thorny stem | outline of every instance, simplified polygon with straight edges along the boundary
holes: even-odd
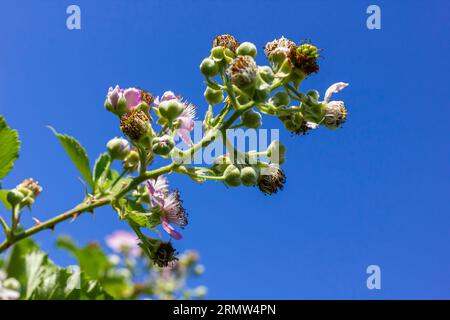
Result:
[[[93,200],[89,203],[83,203],[79,204],[73,208],[59,215],[44,222],[38,224],[24,231],[14,235],[14,237],[6,240],[0,244],[0,253],[6,251],[10,246],[19,241],[35,234],[36,233],[46,229],[51,229],[57,224],[84,212],[90,211],[94,209],[105,205],[110,203],[111,199],[107,198],[103,198],[105,199]]]

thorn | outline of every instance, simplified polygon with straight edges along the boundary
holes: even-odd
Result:
[[[74,221],[79,217],[80,213],[75,213],[73,217],[70,222],[71,223]]]
[[[42,222],[36,218],[34,217],[32,217],[33,222],[34,221],[36,226],[38,226],[42,224]]]

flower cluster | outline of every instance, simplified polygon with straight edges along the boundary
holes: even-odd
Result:
[[[55,221],[60,222],[70,217],[76,218],[81,212],[91,212],[97,207],[109,204],[133,230],[136,236],[120,233],[108,238],[110,247],[132,256],[145,253],[158,266],[166,266],[177,262],[176,251],[171,241],[164,241],[157,229],[161,227],[174,241],[183,238],[177,228],[184,228],[189,223],[179,190],[170,190],[167,176],[172,173],[186,175],[196,182],[214,181],[223,183],[227,187],[257,187],[265,195],[274,194],[283,189],[286,182],[286,174],[281,167],[285,162],[287,149],[280,141],[272,141],[266,150],[238,150],[226,135],[227,131],[237,128],[258,129],[263,125],[263,116],[278,119],[286,130],[294,134],[303,135],[321,127],[333,130],[341,127],[346,122],[348,115],[344,102],[331,100],[331,96],[347,87],[348,83],[338,82],[328,87],[322,100],[318,91],[313,89],[304,93],[299,90],[300,84],[310,76],[319,72],[320,49],[311,43],[301,43],[282,37],[266,43],[264,53],[268,61],[267,65],[259,65],[256,60],[258,54],[257,45],[247,41],[241,42],[229,34],[215,36],[209,54],[200,62],[199,69],[204,77],[206,86],[204,96],[207,106],[202,120],[203,136],[195,142],[191,136],[198,113],[195,105],[174,92],[169,90],[154,98],[152,93],[137,87],[122,88],[117,85],[108,89],[103,107],[117,117],[123,137],[116,137],[107,142],[107,153],[99,156],[92,171],[85,151],[74,138],[55,133],[86,181],[87,195],[83,202],[57,219],[39,223],[39,230],[54,227]],[[11,229],[0,219],[8,238],[0,249],[4,249],[17,241],[14,236],[21,209],[32,204],[42,190],[36,181],[29,179],[9,192],[7,199],[13,210],[13,220]],[[210,145],[214,141],[222,142],[227,150],[219,154],[212,163],[203,163],[199,166],[193,165],[192,161],[197,153]],[[145,233],[149,230],[155,231],[160,237],[150,237]],[[34,229],[25,235],[38,232]]]
[[[183,206],[179,191],[170,191],[168,181],[164,173],[176,172],[190,176],[194,181],[201,182],[208,180],[222,181],[227,187],[248,186],[257,186],[263,194],[270,195],[282,190],[286,181],[286,175],[280,166],[285,162],[286,147],[278,141],[273,141],[265,151],[249,151],[243,153],[234,149],[218,157],[210,167],[193,167],[188,163],[196,151],[209,144],[217,134],[234,126],[256,129],[262,125],[262,114],[277,117],[287,130],[295,134],[305,134],[322,126],[331,129],[340,128],[346,119],[347,113],[343,101],[330,101],[331,95],[345,88],[348,84],[341,82],[333,84],[326,92],[322,102],[316,89],[304,93],[298,91],[299,84],[309,76],[319,71],[320,50],[311,43],[297,43],[284,37],[268,42],[263,49],[270,65],[260,65],[256,64],[257,48],[252,42],[240,42],[231,35],[225,34],[214,38],[210,55],[202,60],[200,68],[207,85],[204,95],[209,107],[202,125],[206,132],[204,138],[194,144],[191,137],[198,108],[170,90],[153,99],[151,94],[136,88],[122,89],[118,86],[109,89],[105,104],[106,109],[119,117],[121,130],[129,139],[129,143],[121,138],[115,138],[108,143],[108,149],[111,159],[121,160],[127,173],[140,172],[138,177],[147,175],[147,168],[156,156],[171,160],[170,169],[150,177],[137,186],[130,197],[114,206],[122,219],[127,219],[137,233],[140,247],[159,265],[166,265],[175,260],[175,251],[171,243],[151,238],[141,233],[141,227],[155,228],[160,225],[175,241],[183,237],[174,227],[184,228],[188,223],[186,211]],[[179,137],[188,149],[181,149],[175,144]],[[217,105],[223,107],[218,113],[213,112]],[[222,137],[225,145],[231,144]]]

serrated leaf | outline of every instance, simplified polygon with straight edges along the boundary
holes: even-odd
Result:
[[[59,140],[72,161],[83,177],[93,190],[94,188],[94,183],[91,172],[90,168],[89,159],[85,150],[79,142],[73,137],[63,134],[58,133],[53,127],[49,127]]]
[[[13,167],[15,162],[19,156],[20,144],[19,137],[17,131],[9,128],[3,116],[0,116],[0,180],[6,176]]]
[[[1,201],[7,210],[11,209],[11,205],[10,204],[7,200],[7,195],[9,191],[10,190],[0,190],[0,203]]]
[[[102,153],[97,159],[95,163],[93,172],[94,174],[94,181],[97,182],[107,168],[110,162],[111,161],[109,156],[108,153]]]

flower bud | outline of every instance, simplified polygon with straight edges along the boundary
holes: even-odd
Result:
[[[285,161],[285,155],[286,149],[284,145],[279,141],[277,140],[273,140],[275,141],[272,141],[267,150],[267,155],[272,163],[279,164],[283,164]]]
[[[13,207],[21,203],[24,198],[24,194],[17,190],[18,189],[13,189],[7,193],[7,200],[12,207]]]
[[[301,135],[305,135],[306,134],[312,129],[316,129],[318,125],[314,123],[305,120],[301,113],[299,112],[295,112],[297,113],[293,113],[279,117],[280,119],[283,123],[286,129],[295,134]]]
[[[228,68],[226,72],[231,78],[233,84],[240,88],[248,87],[254,85],[257,78],[257,67],[255,62],[253,58],[249,56],[239,56],[233,60]]]
[[[278,91],[280,92],[275,93],[273,97],[271,98],[269,102],[278,108],[282,107],[286,107],[290,104],[290,100],[291,101],[289,96],[286,92],[282,91]]]
[[[257,49],[255,45],[253,43],[249,42],[243,42],[243,43],[239,45],[239,46],[236,50],[237,55],[244,56],[250,56],[253,58],[255,58],[257,54]]]
[[[105,108],[109,111],[119,116],[120,117],[127,112],[132,110],[141,103],[142,99],[141,91],[136,88],[132,87],[133,88],[122,89],[117,85],[115,88],[110,87],[105,101]]]
[[[225,35],[220,35],[215,37],[212,44],[214,48],[215,47],[220,46],[224,48],[228,49],[234,53],[236,53],[236,49],[238,48],[239,44],[239,42],[232,36],[228,34],[223,34]]]
[[[223,175],[225,179],[224,180],[225,184],[231,187],[236,187],[240,185],[241,183],[240,177],[240,173],[239,169],[235,166],[233,165],[229,165],[225,170]]]
[[[258,187],[264,194],[269,195],[276,193],[280,190],[282,190],[286,181],[286,177],[283,171],[276,165],[271,164],[268,168],[263,168],[261,174],[260,178],[258,182]]]
[[[265,82],[261,79],[257,79],[256,85],[253,94],[253,100],[257,103],[265,103],[268,98],[269,98],[270,94],[270,86]]]
[[[338,128],[342,126],[342,125],[346,120],[347,116],[347,112],[345,107],[344,106],[344,102],[340,101],[331,101],[324,106],[324,110],[325,116],[324,114],[323,124],[328,128],[333,130]]]
[[[123,169],[129,172],[134,172],[139,167],[140,159],[138,152],[134,150],[131,150],[127,157],[123,160]]]
[[[217,75],[219,71],[219,68],[217,64],[214,60],[209,58],[205,58],[201,63],[200,66],[200,70],[205,77],[209,78],[213,77]]]
[[[258,73],[262,80],[263,80],[267,83],[271,83],[274,79],[274,73],[272,69],[268,66],[259,66],[258,69]]]
[[[241,169],[240,174],[240,179],[243,185],[246,186],[253,186],[257,184],[258,182],[258,174],[256,170],[252,167],[245,167]]]
[[[222,46],[218,46],[211,49],[211,54],[210,58],[214,60],[215,62],[219,62],[223,60],[225,56],[224,53],[224,49]]]
[[[216,173],[223,174],[223,173],[228,166],[232,164],[232,163],[231,159],[227,156],[225,155],[221,155],[216,158],[212,167],[212,168]]]
[[[157,137],[153,138],[152,143],[152,151],[156,154],[164,156],[168,155],[173,148],[175,144],[173,139],[169,135],[165,135],[161,137]]]
[[[162,117],[166,118],[170,123],[174,120],[183,112],[184,108],[182,103],[181,103],[176,99],[170,99],[172,100],[162,101],[159,105],[159,111]]]
[[[107,143],[107,147],[109,155],[112,160],[123,160],[128,155],[130,151],[130,147],[128,141],[122,138],[117,137],[112,139]]]
[[[104,104],[104,105],[107,110],[119,116],[123,115],[124,113],[128,111],[128,104],[123,94],[123,90],[118,87],[120,86],[116,86],[115,88],[110,87]]]
[[[120,127],[123,133],[133,140],[138,141],[150,132],[151,127],[150,126],[149,119],[146,114],[142,111],[138,109],[135,109],[130,112],[122,116],[120,120]]]
[[[308,96],[315,100],[316,101],[318,101],[320,97],[320,95],[318,91],[316,90],[310,90],[307,92],[307,96]]]
[[[243,123],[245,127],[249,128],[253,128],[255,129],[260,127],[262,123],[261,121],[262,117],[260,113],[256,112],[252,109],[250,109],[246,111],[241,115],[242,124]]]
[[[224,98],[223,91],[221,90],[215,90],[209,87],[207,87],[204,93],[204,96],[207,102],[211,105],[215,105],[221,102]]]

